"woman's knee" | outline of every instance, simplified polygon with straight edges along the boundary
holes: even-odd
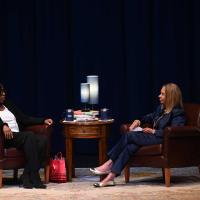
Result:
[[[42,135],[37,135],[37,141],[38,147],[39,149],[46,148],[48,143],[48,138],[46,136]]]
[[[127,151],[130,156],[134,154],[139,148],[139,146],[135,144],[128,144],[127,147]]]
[[[24,135],[26,139],[31,139],[32,140],[36,138],[34,133],[31,131],[26,131],[28,132],[23,132]]]
[[[138,132],[128,132],[126,135],[128,141],[132,143],[133,141],[134,143],[135,138],[139,137],[138,136]]]

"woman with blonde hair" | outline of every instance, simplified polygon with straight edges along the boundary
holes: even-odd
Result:
[[[181,126],[185,124],[185,116],[183,108],[181,89],[174,83],[169,83],[162,86],[159,97],[160,104],[154,112],[146,115],[134,121],[129,128],[129,132],[123,135],[119,141],[111,150],[108,154],[109,160],[102,165],[98,167],[94,168],[90,168],[91,172],[97,175],[102,175],[107,174],[106,178],[100,182],[94,184],[94,187],[98,187],[115,186],[114,178],[119,175],[131,157],[138,151],[140,147],[145,146],[157,144],[161,144],[163,141],[163,129],[168,126]],[[152,128],[141,128],[140,126],[145,123],[152,124]]]

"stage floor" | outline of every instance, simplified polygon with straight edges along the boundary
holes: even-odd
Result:
[[[11,181],[9,177],[11,177],[12,173],[11,171],[4,171],[4,177],[8,177],[4,181],[5,184],[1,190],[0,188],[0,199],[5,200],[33,200],[37,199],[40,200],[75,199],[85,200],[92,199],[99,199],[120,200],[124,199],[147,200],[167,200],[171,199],[176,200],[196,200],[200,199],[200,176],[197,167],[189,167],[191,168],[172,169],[172,176],[171,187],[167,188],[165,186],[162,178],[162,174],[160,169],[148,168],[132,168],[130,183],[126,184],[124,182],[124,176],[122,175],[116,178],[116,186],[112,187],[98,188],[94,188],[93,185],[94,183],[99,181],[99,176],[94,176],[90,173],[89,168],[76,168],[76,175],[77,177],[73,179],[73,182],[69,182],[60,184],[53,183],[49,183],[46,190],[42,189],[27,189],[19,188],[17,184]]]

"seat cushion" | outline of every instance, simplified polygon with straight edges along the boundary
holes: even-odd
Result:
[[[4,149],[4,156],[8,158],[19,157],[24,157],[24,155],[23,151],[21,151],[15,148],[11,148],[7,149]]]
[[[135,155],[135,156],[139,156],[144,155],[142,156],[147,155],[160,155],[162,152],[162,144],[156,144],[158,145],[153,145],[141,147]]]

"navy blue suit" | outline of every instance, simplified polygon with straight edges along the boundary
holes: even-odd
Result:
[[[159,105],[155,111],[155,112],[148,114],[141,118],[140,120],[142,124],[147,123],[148,123],[152,124],[154,129],[155,129],[155,134],[148,134],[141,131],[131,131],[126,134],[123,135],[119,141],[111,150],[108,154],[109,158],[113,161],[113,165],[111,169],[111,171],[119,175],[125,166],[128,161],[140,147],[145,146],[157,144],[161,144],[163,140],[163,129],[168,126],[180,126],[185,124],[185,117],[184,110],[181,108],[173,108],[171,112],[169,113],[164,113],[164,112],[161,105],[160,106]]]

